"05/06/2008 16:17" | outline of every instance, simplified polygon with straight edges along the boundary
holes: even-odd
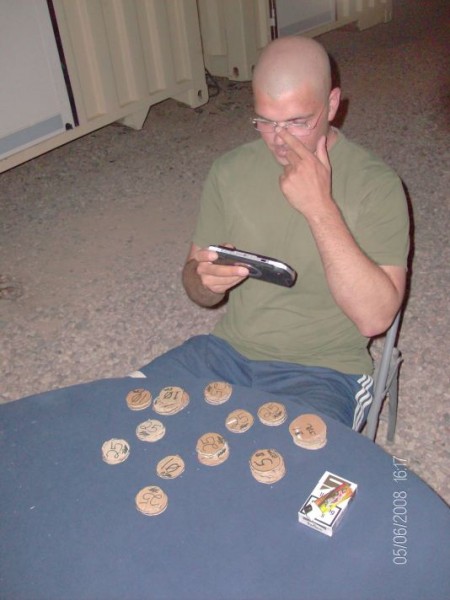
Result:
[[[392,539],[393,545],[393,562],[397,565],[405,565],[407,562],[407,526],[408,522],[407,515],[407,491],[403,489],[401,484],[407,483],[408,472],[406,463],[406,459],[403,459],[393,456],[393,480],[396,488],[393,492],[393,515],[392,513],[393,535]]]

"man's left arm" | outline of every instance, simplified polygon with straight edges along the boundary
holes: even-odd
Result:
[[[280,180],[281,190],[291,205],[302,213],[307,220],[320,254],[328,284],[335,301],[342,310],[355,324],[364,336],[371,337],[386,331],[399,309],[404,296],[406,279],[406,268],[399,266],[379,266],[361,250],[347,226],[338,207],[332,198],[331,187],[331,168],[328,157],[325,136],[319,140],[315,154],[311,153],[300,141],[284,130],[281,135],[290,148],[288,155],[289,163],[285,168]]]

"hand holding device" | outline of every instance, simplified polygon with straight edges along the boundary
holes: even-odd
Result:
[[[210,245],[208,250],[218,253],[218,259],[214,262],[215,264],[238,265],[245,266],[249,272],[249,276],[264,281],[287,287],[292,287],[296,280],[297,275],[294,269],[288,265],[276,259],[269,257],[223,246]]]
[[[225,294],[226,292],[242,282],[248,277],[248,268],[244,266],[229,264],[218,264],[214,262],[217,257],[217,253],[207,247],[205,248],[196,248],[195,252],[191,253],[190,258],[194,259],[196,264],[195,269],[196,273],[200,279],[203,288],[215,294]]]

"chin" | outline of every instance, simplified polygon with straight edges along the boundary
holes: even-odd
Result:
[[[287,158],[284,154],[280,154],[273,149],[272,148],[272,153],[275,159],[280,165],[285,166],[288,164],[289,164],[289,162]]]

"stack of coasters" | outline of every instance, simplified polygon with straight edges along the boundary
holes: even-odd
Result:
[[[139,424],[136,429],[136,434],[138,438],[142,441],[149,442],[155,442],[159,440],[164,436],[166,431],[164,424],[157,420],[150,419],[146,421]]]
[[[204,391],[204,397],[206,402],[213,405],[219,405],[228,401],[231,396],[232,392],[232,385],[226,382],[220,381],[215,381],[217,382],[212,382],[207,385]]]
[[[144,488],[139,491],[135,498],[136,508],[145,515],[150,516],[155,516],[160,514],[165,511],[168,505],[168,498],[164,491],[159,486],[152,485]]]
[[[186,391],[183,388],[174,386],[169,386],[162,389],[159,394],[155,399],[153,404],[153,408],[158,414],[165,415],[173,415],[184,409],[189,403],[190,398]]]
[[[229,456],[229,448],[227,442],[220,434],[212,432],[213,433],[207,433],[203,435],[198,439],[196,447],[198,460],[201,463],[208,466],[215,466],[221,464],[226,461]]]
[[[160,460],[157,465],[156,470],[158,476],[164,479],[175,479],[184,472],[185,468],[185,464],[182,458],[178,455],[170,455]]]
[[[319,416],[312,414],[303,414],[294,419],[289,426],[289,430],[295,444],[303,448],[312,450],[321,448],[325,446],[327,442],[327,428],[325,423]]]
[[[348,505],[353,498],[356,492],[357,484],[356,484],[326,470],[297,514],[300,522],[329,536],[332,536],[347,509]]]
[[[130,447],[127,441],[123,439],[113,438],[103,443],[102,448],[102,457],[103,461],[110,465],[115,465],[119,464],[123,462],[129,457],[130,451]]]
[[[264,404],[259,408],[258,413],[258,417],[263,424],[270,426],[276,426],[280,425],[285,422],[287,417],[287,413],[285,408],[283,404],[276,402],[269,402]]]
[[[234,433],[244,433],[250,429],[254,422],[253,416],[247,411],[242,409],[238,409],[233,411],[228,415],[226,419],[225,424],[228,430]]]
[[[259,483],[272,484],[283,478],[286,472],[284,461],[280,453],[273,449],[261,449],[254,452],[249,461],[250,469],[253,476]]]
[[[142,388],[138,388],[131,391],[127,394],[126,399],[127,404],[130,409],[136,411],[145,409],[149,407],[152,401],[152,397],[151,393],[147,390]]]

